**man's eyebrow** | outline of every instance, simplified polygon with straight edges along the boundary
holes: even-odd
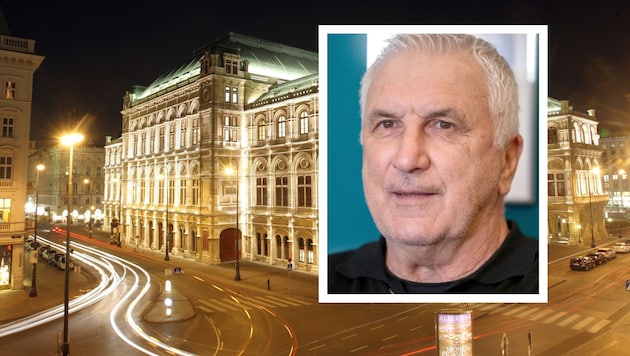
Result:
[[[459,110],[451,107],[446,108],[430,109],[420,115],[422,117],[426,119],[440,117],[447,117],[452,118],[457,120],[468,121],[467,115]]]

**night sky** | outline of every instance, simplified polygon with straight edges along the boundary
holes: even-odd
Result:
[[[126,90],[133,85],[145,85],[189,59],[195,49],[230,32],[236,32],[317,52],[317,24],[549,24],[549,95],[558,99],[569,99],[576,110],[596,109],[602,136],[628,134],[630,78],[630,6],[624,1],[598,1],[596,7],[581,7],[574,1],[561,5],[547,1],[515,5],[507,1],[450,3],[442,9],[439,5],[425,5],[417,1],[382,1],[378,8],[364,6],[365,3],[343,4],[340,0],[329,4],[324,1],[259,1],[251,5],[243,1],[173,1],[166,5],[144,5],[131,1],[120,2],[113,0],[98,4],[91,2],[43,2],[36,4],[30,1],[0,0],[0,5],[12,36],[36,40],[36,54],[46,57],[34,78],[31,139],[37,141],[39,146],[54,144],[55,136],[68,122],[69,112],[83,119],[83,128],[91,134],[94,144],[103,145],[105,135],[120,136],[122,98]]]

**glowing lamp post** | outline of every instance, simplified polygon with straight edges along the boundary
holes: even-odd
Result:
[[[73,157],[74,145],[82,141],[84,137],[83,135],[76,133],[61,136],[61,143],[69,148],[68,179],[68,200],[67,207],[68,211],[67,216],[66,243],[65,260],[68,265],[70,259],[70,234],[71,222],[72,202],[73,184],[72,180],[73,168]],[[62,354],[65,356],[69,355],[68,321],[69,315],[69,268],[65,268],[65,281],[64,304],[64,330],[63,337]]]
[[[42,164],[38,164],[36,167],[36,179],[35,192],[36,196],[35,201],[35,212],[34,235],[34,239],[33,246],[37,248],[37,235],[38,213],[38,189],[40,172],[46,167]],[[30,297],[34,297],[38,295],[36,285],[37,260],[37,251],[35,251],[34,254],[32,274],[31,287],[29,294]]]

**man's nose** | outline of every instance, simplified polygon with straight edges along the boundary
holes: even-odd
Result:
[[[419,170],[424,170],[428,169],[430,165],[430,161],[428,153],[428,147],[429,141],[427,136],[422,127],[415,127],[411,128],[406,128],[401,136],[400,135],[396,153],[392,163],[395,168],[403,172],[410,173]]]

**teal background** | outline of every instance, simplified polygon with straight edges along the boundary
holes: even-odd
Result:
[[[361,78],[366,69],[366,53],[367,34],[328,34],[327,45],[328,115],[328,185],[328,228],[321,236],[328,239],[328,253],[332,253],[355,248],[367,242],[377,239],[380,235],[373,222],[364,199],[361,174],[362,154],[359,138],[360,121],[359,91]],[[506,218],[517,221],[524,234],[537,238],[539,233],[538,179],[538,165],[534,164],[536,171],[532,172],[535,196],[535,201],[531,204],[507,204],[506,209]],[[538,157],[538,142],[534,142],[537,152],[533,157]],[[534,132],[538,132],[538,121]]]

